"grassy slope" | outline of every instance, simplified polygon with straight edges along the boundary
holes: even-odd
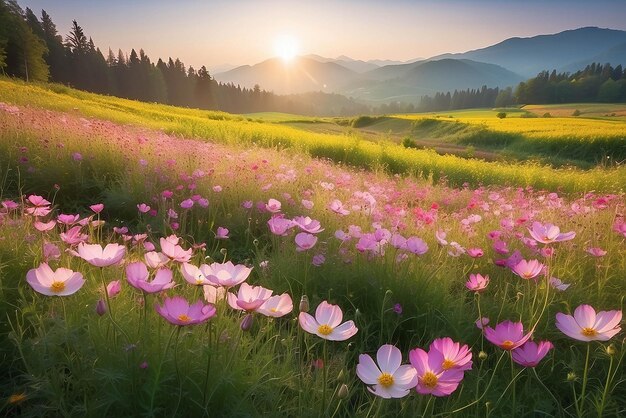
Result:
[[[321,157],[366,168],[382,167],[392,173],[411,173],[436,180],[444,176],[452,183],[530,185],[541,188],[560,189],[567,191],[596,190],[618,191],[623,188],[622,180],[626,174],[625,167],[609,170],[597,169],[584,172],[572,169],[556,170],[536,164],[528,165],[469,160],[449,155],[442,156],[432,151],[407,149],[397,145],[364,141],[354,136],[304,132],[282,124],[252,122],[242,117],[221,112],[205,111],[144,103],[77,91],[63,86],[46,84],[36,85],[0,79],[0,101],[20,105],[26,105],[71,112],[78,112],[83,115],[125,123],[135,124],[193,138],[208,139],[226,143],[248,144],[252,143],[265,147],[292,148],[316,157]]]

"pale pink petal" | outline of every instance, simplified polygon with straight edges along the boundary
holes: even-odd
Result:
[[[356,372],[358,377],[366,384],[370,385],[377,384],[381,373],[380,369],[376,365],[372,359],[369,355],[361,354],[359,357],[359,361]]]
[[[387,344],[380,347],[377,353],[377,362],[382,372],[391,374],[393,375],[400,365],[402,360],[402,356],[399,349],[392,345]]]

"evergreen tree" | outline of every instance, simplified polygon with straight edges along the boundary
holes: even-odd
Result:
[[[62,38],[57,32],[56,26],[45,10],[42,10],[42,14],[41,25],[43,33],[43,38],[49,51],[45,54],[45,60],[49,67],[51,80],[57,82],[66,82],[68,78],[68,62]]]

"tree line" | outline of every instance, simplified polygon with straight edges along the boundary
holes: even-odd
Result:
[[[192,66],[186,67],[179,58],[159,59],[154,63],[141,48],[138,53],[134,48],[127,56],[121,49],[116,53],[109,48],[105,55],[75,20],[65,40],[59,33],[49,14],[43,9],[39,18],[28,8],[22,10],[15,0],[0,0],[0,73],[30,81],[50,81],[64,84],[78,89],[130,99],[211,110],[220,110],[233,113],[246,113],[262,111],[276,111],[308,115],[351,115],[370,112],[370,108],[338,94],[310,93],[298,95],[277,95],[261,89],[258,85],[248,89],[231,83],[220,83],[213,79],[204,65],[195,70]]]
[[[514,105],[533,104],[554,104],[580,102],[602,102],[607,103],[626,102],[626,71],[621,64],[614,67],[609,63],[604,64],[593,63],[574,73],[563,72],[558,74],[556,70],[540,72],[537,76],[519,84],[514,88],[492,89],[485,86],[476,90],[456,91],[452,94],[448,93],[436,93],[434,97],[426,96],[422,97],[420,104],[416,107],[417,111],[436,111],[483,107],[505,107]]]

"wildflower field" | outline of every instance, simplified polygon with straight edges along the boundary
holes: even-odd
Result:
[[[228,114],[143,104],[46,85],[38,86],[1,79],[0,94],[0,406],[3,416],[225,416],[328,417],[500,416],[617,417],[626,415],[623,319],[626,290],[626,228],[623,166],[557,169],[540,165],[472,160],[335,135],[317,134]]]

